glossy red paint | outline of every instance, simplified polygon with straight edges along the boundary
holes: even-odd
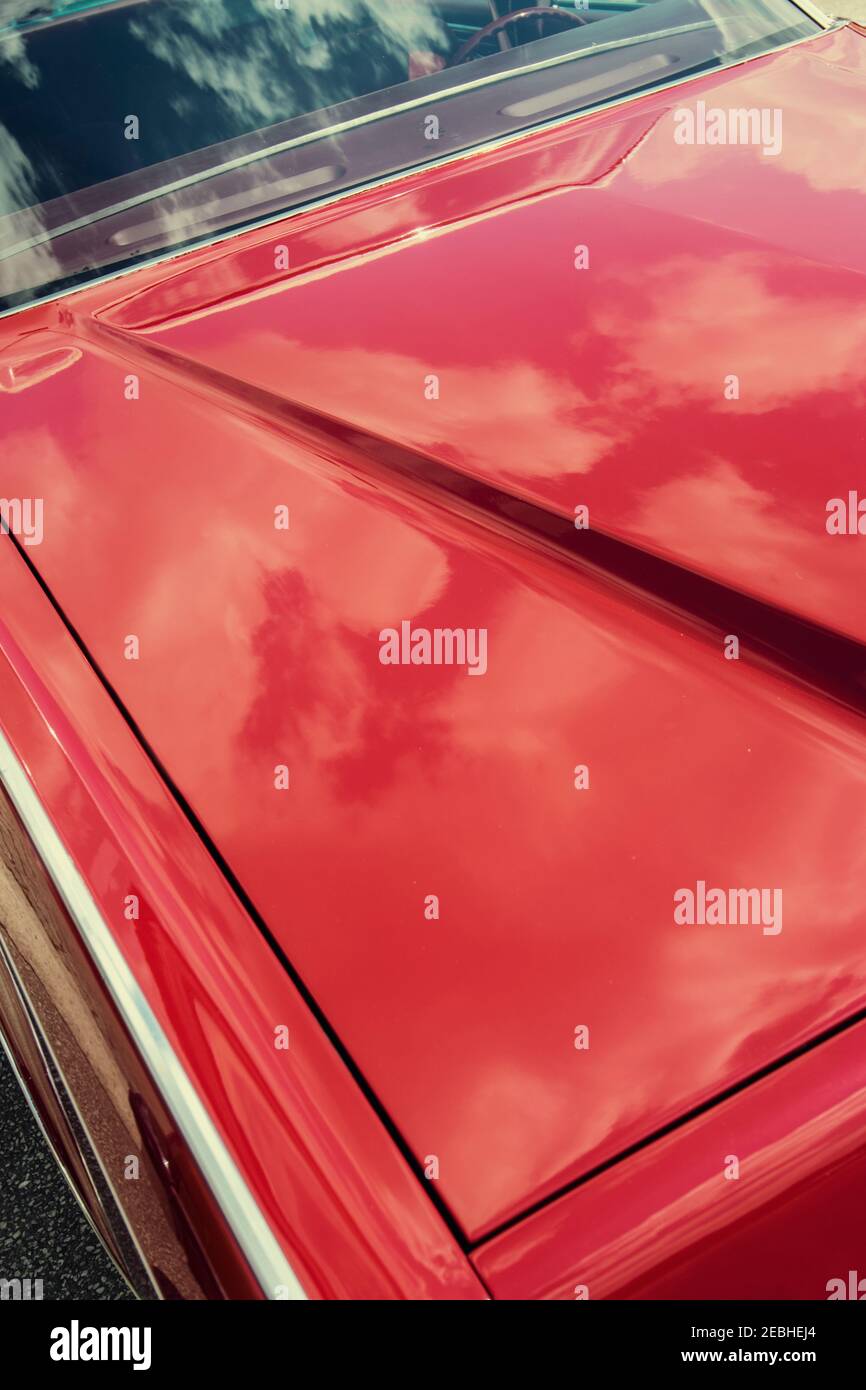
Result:
[[[450,1233],[336,1051],[228,886],[8,537],[0,539],[0,656],[0,709],[4,728],[173,1045],[194,1081],[256,1199],[311,1298],[479,1298],[485,1294]],[[104,1113],[115,1110],[128,1131],[128,1148],[103,1147],[109,1178],[146,1250],[189,1298],[188,1281],[198,1272],[208,1296],[254,1297],[256,1286],[177,1134],[146,1086],[135,1082],[141,1071],[75,937],[47,922],[45,943],[19,931],[15,950],[24,954],[48,1024],[57,1019],[70,1035],[66,1051],[92,1058],[101,1044],[121,1063],[119,1079],[97,1063],[95,1076],[105,1090]],[[137,1186],[123,1181],[123,1161],[127,1152],[140,1154],[146,1168],[155,1152],[165,1155],[163,1208],[192,1264],[182,1277],[167,1263],[158,1205],[143,1217]],[[138,895],[142,910],[138,923],[128,922],[123,911],[129,893]],[[290,1051],[274,1049],[274,1028],[289,1026]],[[35,1096],[47,1100],[34,1067]],[[145,1108],[123,1091],[141,1090]]]
[[[826,534],[826,501],[852,488],[851,441],[862,438],[866,246],[863,236],[866,47],[859,33],[848,28],[757,62],[604,112],[423,176],[217,248],[195,269],[155,276],[152,288],[84,299],[104,321],[131,329],[183,355],[394,440],[569,518],[579,502],[588,505],[594,527],[860,639],[866,634],[866,594],[857,544]],[[673,113],[700,100],[712,107],[755,107],[783,112],[781,153],[774,158],[751,146],[678,146]],[[418,385],[429,370],[442,379],[435,410]],[[274,246],[288,244],[293,272],[274,274]],[[740,377],[740,400],[725,399],[726,377]],[[589,248],[589,270],[573,269],[578,246]]]
[[[439,1191],[468,1238],[477,1239],[864,1007],[860,874],[866,824],[862,719],[744,644],[739,664],[723,659],[724,625],[695,615],[693,570],[842,633],[864,635],[860,550],[825,531],[825,500],[848,492],[865,373],[855,310],[862,299],[864,178],[845,143],[863,111],[864,41],[851,29],[398,182],[5,321],[0,363],[30,382],[8,397],[3,493],[46,498],[46,537],[31,559],[419,1160],[439,1157]],[[243,1123],[225,1115],[222,1076],[198,1029],[184,1028],[174,962],[123,939],[275,1221],[296,1174],[293,1154],[277,1176],[260,1168],[264,1137],[251,1083]],[[725,106],[781,107],[787,115],[783,153],[674,145],[672,111],[699,98]],[[660,601],[581,561],[554,523],[587,503],[594,530],[676,562],[680,602]],[[724,886],[780,886],[785,903],[782,934],[675,926],[673,892],[700,879]],[[489,629],[488,673],[380,665],[378,632],[401,622]],[[228,1049],[252,979],[271,1016],[289,988],[246,918],[235,926]],[[468,1277],[431,1208],[413,1214],[461,1292]],[[376,1186],[347,1128],[332,1123],[346,1150],[363,1245],[360,1191]],[[313,1286],[346,1289],[329,1256],[316,1286],[312,1219],[296,1252]],[[186,944],[191,979],[208,976],[208,946],[227,932],[222,919]],[[413,1244],[401,1287],[409,1287],[430,1252]],[[274,246],[287,243],[293,270],[274,275]],[[319,1059],[304,1090],[304,1105],[318,1106]],[[274,792],[274,765],[291,767],[290,792]],[[141,661],[124,660],[126,634],[140,636]],[[291,508],[290,531],[274,531],[275,505]],[[441,898],[441,920],[424,920],[425,895]],[[574,270],[575,245],[590,246],[590,271]],[[576,792],[572,769],[586,763],[592,786]],[[590,1026],[590,1050],[572,1046],[578,1024]],[[723,396],[728,374],[740,375],[740,400]],[[123,399],[128,374],[139,376],[139,400]],[[381,1164],[398,1159],[377,1128]],[[286,1101],[273,1125],[294,1123]],[[265,1063],[252,1051],[246,1081]]]
[[[863,1278],[866,1235],[866,1026],[861,1023],[793,1062],[517,1225],[475,1252],[475,1261],[496,1298],[679,1300],[826,1300],[855,1269]]]

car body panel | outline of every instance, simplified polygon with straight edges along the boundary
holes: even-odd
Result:
[[[824,503],[845,480],[864,367],[848,320],[862,292],[863,250],[840,231],[823,252],[824,225],[851,220],[864,193],[860,165],[796,128],[771,174],[759,149],[689,149],[681,167],[670,123],[683,91],[653,95],[420,175],[13,317],[0,326],[7,434],[3,494],[45,498],[45,537],[29,558],[422,1168],[438,1166],[437,1192],[469,1241],[481,1238],[853,1015],[864,1003],[862,876],[866,755],[859,714],[744,640],[740,662],[724,659],[736,589],[847,636],[862,636],[861,561],[826,535]],[[847,115],[862,89],[862,39],[849,29],[689,85],[689,99]],[[673,892],[696,882],[782,888],[786,919],[779,935],[676,926]],[[382,666],[378,633],[403,621],[489,630],[488,672]],[[559,525],[585,502],[599,533],[673,563],[673,599],[586,561]],[[159,999],[196,1076],[221,1084],[201,1035],[164,1003],[176,969],[129,937],[123,947]],[[246,917],[231,939],[258,989],[287,1001],[289,986]],[[466,1289],[468,1275],[428,1195],[425,1240],[441,1241],[444,1287]],[[755,326],[781,305],[791,382],[779,382],[777,355],[754,352]],[[247,1172],[266,1139],[255,1106],[230,1132]],[[781,178],[803,208],[801,233],[771,220]],[[694,570],[716,582],[717,616],[703,621],[691,597]],[[194,979],[209,971],[205,942],[223,941],[223,920],[193,937]],[[830,463],[821,475],[805,427],[818,417]],[[742,399],[725,409],[726,368],[742,377]],[[686,213],[678,173],[686,164],[698,194]],[[773,560],[754,573],[754,542],[768,535]],[[835,343],[832,370],[814,362],[814,342]],[[274,1192],[263,1207],[293,1245]],[[356,1149],[349,1186],[373,1183]],[[590,244],[591,272],[574,270],[575,245]],[[309,1285],[312,1233],[296,1254]],[[590,790],[574,789],[575,764],[591,768]],[[274,530],[274,507],[290,510],[290,530]],[[428,894],[440,898],[440,919],[424,917]],[[128,635],[140,638],[140,660],[125,659]],[[292,775],[284,796],[273,784],[281,765]],[[289,271],[274,274],[281,246],[289,245]],[[590,1028],[589,1050],[573,1046],[578,1026]],[[788,539],[778,551],[768,516]]]
[[[0,618],[0,704],[4,732],[83,876],[104,918],[309,1297],[484,1297],[484,1291],[441,1217],[366,1097],[225,880],[19,553],[0,536],[0,573],[5,610]],[[77,935],[58,911],[26,912],[27,898],[19,890],[20,911],[2,913],[3,946],[14,959],[67,1080],[73,1084],[111,1182],[166,1296],[285,1297],[280,1291],[258,1287],[159,1095],[160,1076],[147,1078]],[[126,1181],[126,1155],[140,1158],[142,1181]],[[37,1096],[48,1085],[34,1064],[29,1069]],[[289,1049],[275,1049],[276,1028],[288,1027]],[[129,894],[139,899],[138,921],[126,919]],[[18,1061],[25,1055],[23,1041],[11,1042]],[[23,853],[3,857],[6,864],[20,865]]]
[[[860,35],[850,27],[716,76],[643,98],[435,174],[359,207],[338,204],[291,227],[291,272],[274,273],[275,230],[203,263],[191,276],[160,276],[153,290],[121,296],[103,317],[191,358],[412,448],[566,517],[584,503],[596,528],[857,639],[866,635],[866,607],[858,547],[826,533],[827,500],[849,494],[851,440],[863,439],[864,346],[866,173],[861,162],[866,54]],[[782,112],[780,154],[766,157],[760,146],[675,145],[676,112],[703,101],[708,109],[749,108]],[[429,370],[440,376],[440,400],[434,410],[416,384]],[[574,271],[576,247],[588,248],[589,269]],[[814,422],[821,427],[821,468],[815,468]],[[739,400],[725,397],[730,375],[739,378]],[[375,373],[363,364],[375,352]]]
[[[473,1257],[496,1299],[813,1300],[863,1297],[866,1285],[860,1282],[866,1233],[866,1205],[862,1200],[866,1166],[866,1025],[861,1022],[788,1064],[480,1247]]]

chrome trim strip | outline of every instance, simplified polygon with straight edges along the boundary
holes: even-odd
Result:
[[[445,167],[454,163],[503,148],[540,132],[559,128],[596,114],[705,79],[711,73],[723,73],[773,54],[786,52],[803,44],[814,42],[817,34],[809,34],[782,45],[776,45],[712,69],[684,76],[650,89],[614,98],[548,121],[542,121],[483,143],[453,152],[438,159],[412,165],[385,176],[343,189],[331,196],[312,200],[261,219],[249,221],[234,229],[218,231],[211,236],[139,261],[134,265],[115,270],[68,288],[50,293],[0,312],[0,320],[28,311],[35,307],[86,292],[96,287],[210,248],[255,231],[285,222],[314,210],[326,208],[363,192],[385,187],[420,173]],[[847,19],[830,19],[825,27],[830,31],[847,27]]]
[[[253,1197],[184,1068],[152,1010],[91,895],[87,885],[53,825],[16,754],[0,730],[0,778],[33,844],[93,959],[131,1037],[191,1151],[263,1291],[268,1299],[306,1300],[306,1294]]]
[[[836,27],[838,21],[821,9],[811,0],[792,0],[792,3],[825,29]]]

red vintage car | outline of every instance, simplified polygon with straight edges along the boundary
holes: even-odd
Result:
[[[0,5],[0,1030],[58,1159],[131,1287],[146,1299],[816,1299],[866,1297],[866,725],[866,470],[866,32],[792,0],[518,0],[85,0],[57,3]]]

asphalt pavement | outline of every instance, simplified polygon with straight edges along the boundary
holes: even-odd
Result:
[[[35,1281],[41,1280],[43,1300],[118,1300],[132,1297],[79,1206],[57,1164],[22,1093],[4,1053],[0,1047],[0,1280],[31,1280],[31,1292],[37,1291]]]

